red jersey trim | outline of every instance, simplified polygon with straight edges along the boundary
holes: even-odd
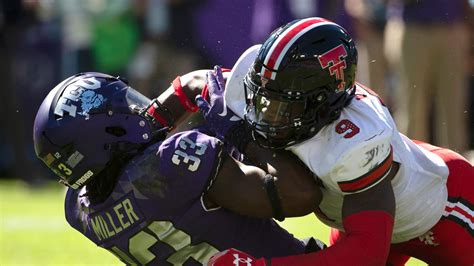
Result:
[[[448,219],[452,221],[465,228],[469,232],[471,236],[474,236],[474,206],[466,200],[462,198],[458,197],[448,197],[448,202],[445,208],[445,211],[443,215],[442,219]]]
[[[392,165],[393,159],[393,151],[390,147],[390,153],[387,157],[378,167],[373,169],[366,174],[358,178],[348,181],[337,182],[342,192],[348,193],[352,193],[360,191],[368,187],[382,179],[390,170]]]

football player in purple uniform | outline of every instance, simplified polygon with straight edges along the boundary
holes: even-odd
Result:
[[[257,167],[242,163],[229,155],[230,148],[217,138],[207,135],[205,129],[171,132],[175,126],[197,108],[191,101],[205,82],[202,73],[191,73],[176,79],[172,86],[159,97],[152,101],[129,86],[126,80],[101,73],[90,72],[78,74],[68,78],[56,86],[45,98],[38,111],[34,125],[34,141],[36,154],[60,179],[61,183],[69,187],[65,199],[65,215],[69,224],[97,245],[110,251],[126,264],[155,265],[203,265],[214,253],[233,247],[260,257],[288,256],[318,250],[315,240],[303,241],[295,238],[270,218],[253,218],[244,214],[260,217],[272,217],[271,205],[265,195],[257,201],[264,204],[257,204],[251,201],[267,188],[268,180],[281,176],[281,182],[292,182],[294,190],[285,190],[281,196],[291,198],[282,208],[293,210],[286,215],[297,216],[311,212],[317,198],[312,198],[317,188],[313,180],[303,178],[295,181],[294,175],[305,177],[309,171],[292,156],[287,156],[294,166],[286,172],[277,172],[270,166]],[[237,212],[232,212],[224,207],[232,208]]]

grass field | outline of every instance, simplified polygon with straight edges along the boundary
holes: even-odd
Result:
[[[15,265],[122,265],[119,261],[108,252],[97,247],[91,242],[74,230],[68,227],[63,215],[63,201],[64,189],[56,183],[37,189],[30,189],[21,182],[9,181],[0,181],[0,265],[4,266]],[[311,216],[300,218],[287,219],[282,225],[299,237],[316,236],[326,242],[330,230]],[[416,260],[410,260],[407,265],[427,265]]]

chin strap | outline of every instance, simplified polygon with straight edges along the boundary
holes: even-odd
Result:
[[[163,128],[168,128],[168,131],[171,131],[174,127],[174,122],[170,111],[156,99],[154,99],[148,106],[140,111],[140,115],[141,115],[146,118],[149,118],[155,125],[157,121]]]

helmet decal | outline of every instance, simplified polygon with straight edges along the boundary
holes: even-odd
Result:
[[[76,189],[85,184],[87,180],[91,178],[94,174],[95,173],[90,170],[88,170],[85,174],[81,176],[78,180],[71,185],[71,188]]]
[[[84,155],[82,154],[78,151],[74,151],[68,158],[66,162],[66,164],[72,168],[75,168],[78,163],[84,158]]]
[[[337,80],[342,80],[338,85],[339,90],[344,90],[345,86],[344,77],[344,70],[347,66],[345,59],[348,55],[346,50],[343,44],[341,44],[326,52],[318,57],[319,62],[323,69],[329,68],[330,75],[335,75]]]
[[[81,106],[82,110],[79,114],[83,115],[87,115],[91,109],[96,108],[100,106],[105,102],[105,98],[101,94],[97,94],[97,93],[91,90],[85,90],[80,97],[81,102],[82,100]]]
[[[107,100],[104,96],[96,92],[95,90],[101,87],[100,81],[98,81],[94,76],[89,78],[81,79],[74,82],[68,85],[63,93],[56,106],[54,113],[60,116],[64,116],[64,112],[67,112],[70,116],[74,117],[78,114],[84,116],[88,116],[90,111],[95,108],[99,107]],[[79,112],[77,110],[79,104],[81,109]]]
[[[274,80],[276,76],[276,72],[282,60],[286,54],[288,50],[300,37],[310,30],[316,27],[323,25],[331,24],[336,25],[336,24],[322,18],[307,18],[299,21],[282,32],[274,42],[270,48],[264,60],[263,64],[266,66],[261,69],[261,76]]]

